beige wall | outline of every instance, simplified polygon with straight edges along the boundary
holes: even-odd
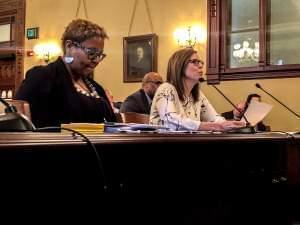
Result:
[[[123,37],[128,36],[129,25],[131,16],[133,10],[134,0],[112,0],[108,1],[100,0],[86,0],[89,19],[105,27],[110,37],[106,43],[105,50],[108,56],[96,69],[95,75],[95,79],[99,82],[106,88],[110,89],[115,99],[121,101],[128,95],[140,87],[140,83],[123,83]],[[167,61],[171,54],[178,48],[172,34],[176,28],[183,25],[195,24],[195,23],[206,26],[206,0],[148,0],[152,18],[154,32],[159,36],[158,53],[158,71],[165,78]],[[252,80],[246,81],[224,82],[219,86],[228,96],[234,102],[238,102],[244,100],[249,93],[256,92],[262,95],[263,100],[274,105],[273,109],[266,119],[266,123],[271,125],[273,130],[282,130],[286,131],[295,130],[300,130],[300,119],[297,119],[267,96],[254,87],[255,82],[260,82],[264,87],[296,111],[300,113],[300,103],[297,97],[299,93],[300,81],[299,77],[292,79]],[[40,38],[37,40],[26,40],[25,47],[30,50],[37,42],[49,40],[55,40],[59,43],[61,35],[67,23],[75,17],[77,5],[77,0],[27,0],[26,27],[32,27],[36,26],[40,27]],[[135,18],[132,28],[131,35],[139,35],[151,33],[145,5],[143,0],[139,0],[137,7]],[[204,85],[203,91],[219,112],[230,110],[231,106],[213,89]],[[25,71],[32,66],[41,63],[35,57],[25,58]],[[205,59],[205,45],[202,44],[195,47],[199,52],[201,57]],[[83,5],[80,10],[79,16],[85,19]]]

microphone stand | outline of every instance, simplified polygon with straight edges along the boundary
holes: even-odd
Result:
[[[16,107],[10,104],[0,97],[0,101],[4,106],[5,104],[6,109],[5,107],[5,113],[10,113],[17,112],[17,111]]]
[[[258,83],[256,83],[255,86],[260,89],[267,94],[272,98],[282,105],[284,107],[293,114],[299,119],[300,118],[299,114],[298,114],[292,110],[287,106],[271,94],[262,88],[260,84]]]
[[[0,97],[0,101],[5,107],[5,114],[1,115],[0,116],[0,132],[14,132],[27,131],[31,131],[35,130],[35,127],[32,123],[27,117],[22,114],[17,112],[17,110],[15,106],[10,104],[6,101]]]
[[[251,126],[251,125],[246,117],[242,111],[241,113],[241,110],[237,108],[233,102],[226,96],[225,96],[223,92],[218,89],[215,85],[212,85],[212,87],[216,89],[232,106],[238,111],[239,111],[244,119],[245,119],[246,123],[246,127],[244,128],[235,129],[231,131],[228,132],[233,133],[256,133],[256,132],[253,126]]]

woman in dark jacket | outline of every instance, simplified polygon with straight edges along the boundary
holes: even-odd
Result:
[[[103,52],[104,46],[104,41],[108,36],[103,28],[86,20],[78,19],[71,22],[66,28],[62,38],[62,44],[64,53],[63,57],[59,57],[56,61],[46,66],[38,66],[31,69],[26,73],[26,77],[19,89],[15,98],[28,101],[30,105],[32,120],[36,127],[54,126],[58,126],[63,123],[78,122],[100,123],[106,121],[116,121],[115,116],[103,89],[100,85],[91,78],[95,68],[106,56]]]

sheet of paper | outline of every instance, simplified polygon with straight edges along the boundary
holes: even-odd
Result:
[[[251,101],[244,115],[252,126],[255,126],[258,122],[262,121],[265,117],[271,110],[273,106],[269,104],[257,101]],[[245,121],[244,117],[243,119],[242,117],[242,121]]]

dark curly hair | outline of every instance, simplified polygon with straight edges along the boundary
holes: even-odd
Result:
[[[67,40],[69,40],[80,43],[86,40],[94,37],[98,37],[103,39],[107,39],[109,37],[104,29],[104,28],[92,22],[82,19],[76,19],[69,23],[64,32],[62,36],[62,46],[65,52],[65,49],[64,47]]]

